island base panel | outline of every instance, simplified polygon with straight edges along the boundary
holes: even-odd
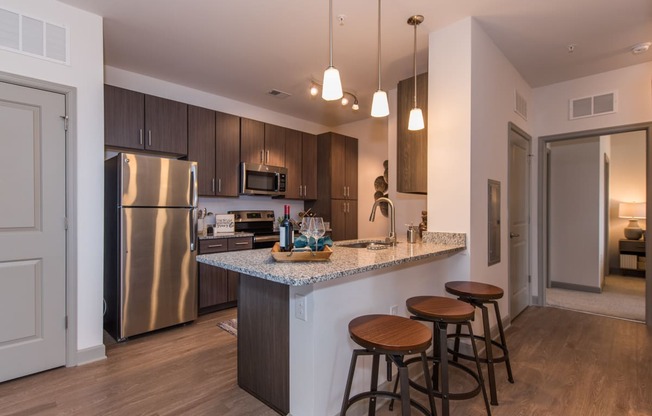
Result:
[[[243,274],[240,279],[238,307],[238,352],[237,357],[238,385],[282,415],[288,415],[289,411],[289,286]]]

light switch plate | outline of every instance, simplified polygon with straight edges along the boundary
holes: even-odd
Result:
[[[303,321],[308,321],[307,302],[306,296],[301,294],[295,294],[295,317]]]

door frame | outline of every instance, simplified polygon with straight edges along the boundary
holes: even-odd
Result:
[[[527,177],[525,181],[526,185],[526,207],[528,219],[527,231],[528,235],[526,241],[527,270],[528,274],[528,298],[527,305],[533,305],[531,276],[532,272],[532,256],[531,252],[532,246],[532,230],[531,217],[532,213],[531,182],[532,169],[531,165],[532,153],[532,136],[519,127],[514,123],[508,122],[508,153],[511,149],[512,140],[510,134],[512,132],[523,138],[527,143],[526,167],[527,171]],[[511,308],[511,295],[512,291],[511,284],[511,239],[509,238],[511,222],[510,215],[510,199],[512,196],[509,191],[509,183],[508,181],[507,201],[507,224],[509,252],[508,261],[508,286],[509,296],[508,296],[510,319],[516,318],[512,313]],[[508,180],[510,177],[510,164],[508,158]]]
[[[66,240],[65,247],[66,253],[65,264],[66,298],[65,303],[67,323],[66,334],[66,367],[77,366],[79,361],[77,345],[78,338],[77,299],[77,285],[78,281],[77,268],[77,238],[78,234],[77,227],[77,190],[76,186],[77,170],[77,140],[76,123],[77,105],[76,88],[64,85],[17,75],[0,71],[0,81],[19,86],[47,91],[61,94],[65,96],[65,111],[68,118],[68,127],[66,133],[65,148],[65,210],[67,221]]]
[[[547,263],[548,259],[547,244],[547,218],[548,212],[547,177],[548,173],[546,168],[548,159],[547,154],[547,144],[557,141],[618,134],[636,131],[644,131],[646,135],[646,178],[649,178],[652,171],[652,123],[633,124],[559,134],[539,137],[538,144],[538,196],[540,209],[538,215],[538,281],[539,305],[545,306],[546,302],[545,297],[546,284],[548,277]],[[646,268],[645,322],[648,327],[652,327],[652,272]],[[652,201],[652,180],[646,180],[646,201]],[[648,203],[646,209],[646,218],[652,218],[652,204]],[[652,253],[652,244],[646,244],[646,257],[650,257]]]

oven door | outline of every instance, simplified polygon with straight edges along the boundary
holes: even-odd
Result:
[[[272,248],[275,243],[280,241],[280,234],[261,234],[259,235],[255,235],[254,238],[253,249],[263,248]]]

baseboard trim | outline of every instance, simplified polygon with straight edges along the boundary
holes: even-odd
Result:
[[[77,365],[82,365],[106,359],[106,353],[105,346],[102,344],[97,346],[79,350],[78,349],[76,353],[77,357]]]
[[[594,293],[600,293],[602,292],[601,288],[597,287],[588,286],[569,283],[551,281],[550,284],[551,288],[556,288],[572,290],[582,291]]]

